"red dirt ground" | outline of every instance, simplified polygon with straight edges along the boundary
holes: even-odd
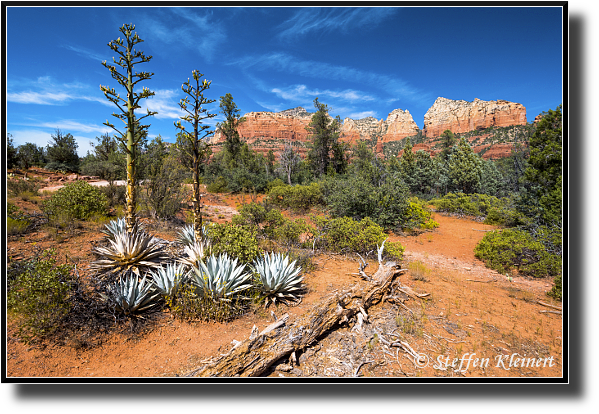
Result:
[[[382,363],[364,365],[360,373],[365,376],[507,376],[560,377],[562,373],[562,315],[539,312],[551,309],[537,304],[538,300],[560,306],[545,295],[552,285],[552,280],[527,278],[514,274],[511,283],[506,276],[490,270],[474,257],[473,249],[487,231],[495,227],[470,220],[434,214],[440,228],[414,236],[392,235],[390,240],[402,242],[406,249],[403,266],[411,271],[400,278],[402,283],[419,292],[430,292],[432,297],[429,301],[408,302],[419,330],[407,333],[398,322],[397,329],[417,352],[425,353],[433,361],[441,354],[456,359],[469,352],[492,360],[488,369],[451,370],[435,369],[430,365],[417,369],[405,354],[399,353],[391,359],[384,355],[384,346],[375,344],[368,348],[374,358]],[[334,290],[349,287],[356,283],[357,258],[334,255],[317,255],[315,259],[317,270],[304,276],[308,292],[298,307],[255,308],[247,315],[228,323],[198,322],[194,323],[180,322],[165,312],[151,331],[137,335],[117,334],[104,338],[102,344],[90,349],[81,349],[76,343],[27,345],[18,340],[12,322],[8,322],[7,365],[7,378],[45,377],[165,377],[182,376],[205,361],[228,351],[233,341],[247,338],[255,324],[260,330],[272,322],[271,309],[279,316],[288,312],[291,321]],[[47,228],[20,236],[8,236],[7,252],[12,261],[31,257],[33,246],[43,248],[57,247],[60,262],[68,259],[79,264],[79,271],[85,275],[89,261],[93,259],[90,242],[102,239],[99,223],[80,223],[73,229],[54,233]],[[239,197],[210,195],[206,200],[211,220],[221,222],[229,219],[241,201]],[[515,354],[546,358],[553,356],[553,367],[524,367],[508,369],[494,366],[497,356]],[[388,302],[369,310],[372,319],[398,316],[400,311]],[[8,200],[26,211],[38,211],[42,196],[26,200],[13,198]],[[152,232],[165,239],[174,240],[174,229],[155,227]],[[376,265],[372,263],[366,270],[373,272]],[[272,372],[271,376],[284,376],[279,372]]]

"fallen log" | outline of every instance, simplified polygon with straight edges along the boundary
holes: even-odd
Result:
[[[275,322],[279,325],[272,329],[266,329],[255,337],[251,337],[237,344],[230,352],[204,367],[193,370],[185,376],[204,377],[241,377],[258,376],[262,374],[273,364],[297,351],[301,351],[316,342],[320,336],[337,324],[347,321],[354,315],[358,313],[365,315],[366,309],[382,300],[398,275],[404,273],[407,269],[399,269],[395,263],[389,262],[383,265],[379,262],[379,267],[375,274],[369,277],[370,281],[362,281],[346,291],[335,293],[314,307],[291,324],[287,324],[285,320]]]

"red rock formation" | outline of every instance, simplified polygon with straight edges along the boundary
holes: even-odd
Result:
[[[388,115],[386,122],[386,130],[381,140],[383,142],[395,141],[400,140],[408,136],[414,135],[418,133],[419,129],[408,110],[396,109]]]
[[[455,133],[462,133],[478,129],[483,129],[493,126],[500,127],[526,124],[526,110],[523,105],[503,100],[491,101],[483,101],[476,99],[472,102],[451,100],[439,97],[424,116],[424,132],[426,137],[436,137],[441,135],[443,131],[448,129]]]

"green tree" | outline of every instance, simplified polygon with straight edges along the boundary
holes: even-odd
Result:
[[[451,190],[458,191],[468,194],[474,193],[478,188],[480,184],[482,173],[482,159],[472,149],[468,142],[463,137],[449,154],[447,162],[447,173]]]
[[[441,138],[442,150],[440,154],[442,159],[447,160],[452,148],[453,148],[457,141],[454,134],[451,130],[446,130],[442,133]]]
[[[143,41],[134,31],[136,26],[132,24],[125,24],[119,29],[125,38],[118,38],[108,43],[109,47],[120,56],[118,60],[113,58],[114,65],[109,65],[104,60],[101,64],[109,70],[111,75],[126,91],[126,99],[121,97],[115,90],[106,86],[100,86],[107,99],[118,107],[119,113],[112,114],[126,124],[126,129],[123,133],[107,120],[104,124],[114,129],[118,134],[118,138],[126,151],[127,169],[126,220],[128,231],[134,227],[136,220],[136,185],[137,181],[136,172],[137,147],[147,132],[148,125],[143,125],[139,123],[144,118],[157,114],[148,109],[147,114],[138,118],[135,113],[135,109],[141,108],[139,104],[140,100],[153,96],[155,93],[144,87],[140,93],[134,91],[135,85],[144,80],[151,79],[153,72],[134,72],[135,66],[150,61],[153,56],[147,56],[141,51],[137,51],[134,46]],[[124,72],[120,73],[116,66],[120,67]]]
[[[416,192],[420,195],[432,195],[438,191],[440,175],[439,165],[439,161],[431,157],[429,153],[423,150],[420,150],[415,153],[416,159],[416,170],[415,174],[418,178],[416,185]]]
[[[205,162],[209,155],[210,149],[206,143],[205,138],[212,133],[209,125],[202,124],[206,120],[215,117],[217,114],[210,114],[204,106],[216,101],[204,97],[204,93],[210,86],[211,82],[205,79],[200,82],[200,80],[204,75],[197,70],[193,70],[192,75],[195,82],[195,88],[189,79],[182,86],[182,90],[186,95],[178,104],[186,114],[180,118],[191,125],[194,131],[187,131],[180,121],[175,123],[175,127],[180,130],[181,143],[179,147],[182,152],[187,156],[189,167],[193,175],[193,196],[192,200],[194,219],[194,230],[197,240],[203,239],[202,228],[202,205],[200,188],[201,178],[201,165]]]
[[[39,147],[33,143],[28,143],[21,145],[17,148],[17,155],[18,163],[21,168],[27,169],[33,166],[43,166],[45,163],[44,151],[43,147]]]
[[[224,147],[230,156],[234,163],[241,149],[242,145],[238,130],[240,124],[246,120],[239,115],[240,112],[230,93],[228,93],[224,96],[221,96],[219,105],[220,111],[225,116],[225,121],[216,124],[217,126],[225,137]]]
[[[110,182],[118,179],[122,179],[126,177],[126,168],[124,154],[120,151],[118,142],[116,138],[108,134],[104,134],[96,138],[98,144],[90,143],[94,149],[94,153],[89,154],[81,161],[81,173],[86,175],[97,176]]]
[[[529,189],[523,204],[523,209],[531,217],[539,217],[542,222],[551,225],[561,225],[562,191],[562,119],[561,104],[554,110],[550,110],[544,114],[530,140],[530,156],[527,169],[525,170],[524,179]]]
[[[334,120],[328,115],[329,107],[325,104],[320,103],[316,97],[313,104],[318,111],[313,115],[310,123],[306,128],[309,133],[309,138],[311,141],[310,149],[308,153],[308,159],[316,175],[320,177],[330,172],[329,166],[332,165],[334,171],[341,174],[347,165],[347,159],[344,153],[346,147],[338,143],[341,121],[338,115]]]
[[[407,185],[411,193],[415,193],[417,191],[419,178],[417,174],[416,156],[414,154],[412,150],[413,147],[410,141],[410,138],[408,137],[405,144],[403,153],[400,159],[400,166],[401,176],[404,181]]]
[[[54,135],[51,135],[52,140],[48,145],[46,149],[46,157],[50,163],[46,167],[47,169],[54,170],[64,170],[72,172],[79,172],[79,157],[77,153],[78,144],[70,133],[64,134],[58,129],[57,129]]]
[[[7,140],[6,146],[6,150],[7,168],[14,168],[17,164],[18,161],[17,156],[17,152],[14,146],[12,134],[8,133],[7,134],[6,140]]]

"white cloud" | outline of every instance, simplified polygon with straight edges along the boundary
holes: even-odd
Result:
[[[310,90],[306,85],[297,85],[284,89],[274,88],[270,91],[284,99],[291,100],[306,100],[306,98],[310,98],[310,102],[315,97],[321,97],[326,96],[326,97],[342,99],[346,101],[370,101],[375,100],[375,98],[359,91],[348,89],[342,91],[322,90],[314,89]]]
[[[396,13],[400,9],[387,7],[371,8],[323,8],[313,7],[311,8],[303,8],[296,12],[291,18],[277,26],[279,32],[278,37],[284,39],[292,39],[313,32],[325,32],[338,31],[346,32],[352,29],[377,26],[380,22]]]
[[[113,129],[109,127],[104,125],[90,124],[85,124],[77,121],[71,120],[61,120],[54,122],[46,122],[37,124],[36,126],[55,129],[59,129],[64,131],[68,133],[72,131],[87,133],[97,133],[99,134],[112,133]]]
[[[352,113],[348,116],[353,119],[362,119],[368,117],[373,117],[377,118],[377,114],[376,111],[362,111],[364,112]]]
[[[167,44],[170,48],[183,46],[188,49],[194,50],[208,61],[212,61],[219,48],[226,40],[226,35],[225,30],[221,23],[214,20],[209,14],[201,15],[193,8],[170,8],[159,10],[164,13],[157,18],[147,15],[140,15],[138,27],[143,27],[143,32],[147,34],[146,37],[154,42],[159,42]]]
[[[70,45],[63,45],[63,47],[74,52],[83,57],[99,62],[106,60],[111,61],[110,57],[101,55],[95,52],[88,49],[83,48]]]
[[[353,68],[345,66],[333,65],[328,63],[308,60],[302,60],[283,52],[274,52],[269,54],[246,56],[229,63],[231,65],[236,65],[248,69],[254,69],[262,71],[275,71],[312,78],[359,83],[361,85],[367,85],[381,90],[397,99],[405,99],[417,102],[428,102],[431,98],[428,93],[423,93],[401,79],[386,75]]]
[[[142,108],[136,111],[141,117],[147,113],[147,109],[158,112],[154,117],[158,119],[172,119],[176,120],[185,114],[178,105],[178,103],[183,96],[182,92],[175,90],[163,89],[154,90],[155,95],[140,102]]]
[[[6,96],[7,101],[24,104],[51,105],[66,105],[71,101],[82,100],[96,102],[106,105],[112,105],[109,101],[104,98],[102,93],[99,88],[95,88],[78,82],[68,83],[59,83],[50,77],[40,77],[35,80],[28,79],[12,80],[8,86],[8,90]],[[21,89],[16,92],[15,89]]]

